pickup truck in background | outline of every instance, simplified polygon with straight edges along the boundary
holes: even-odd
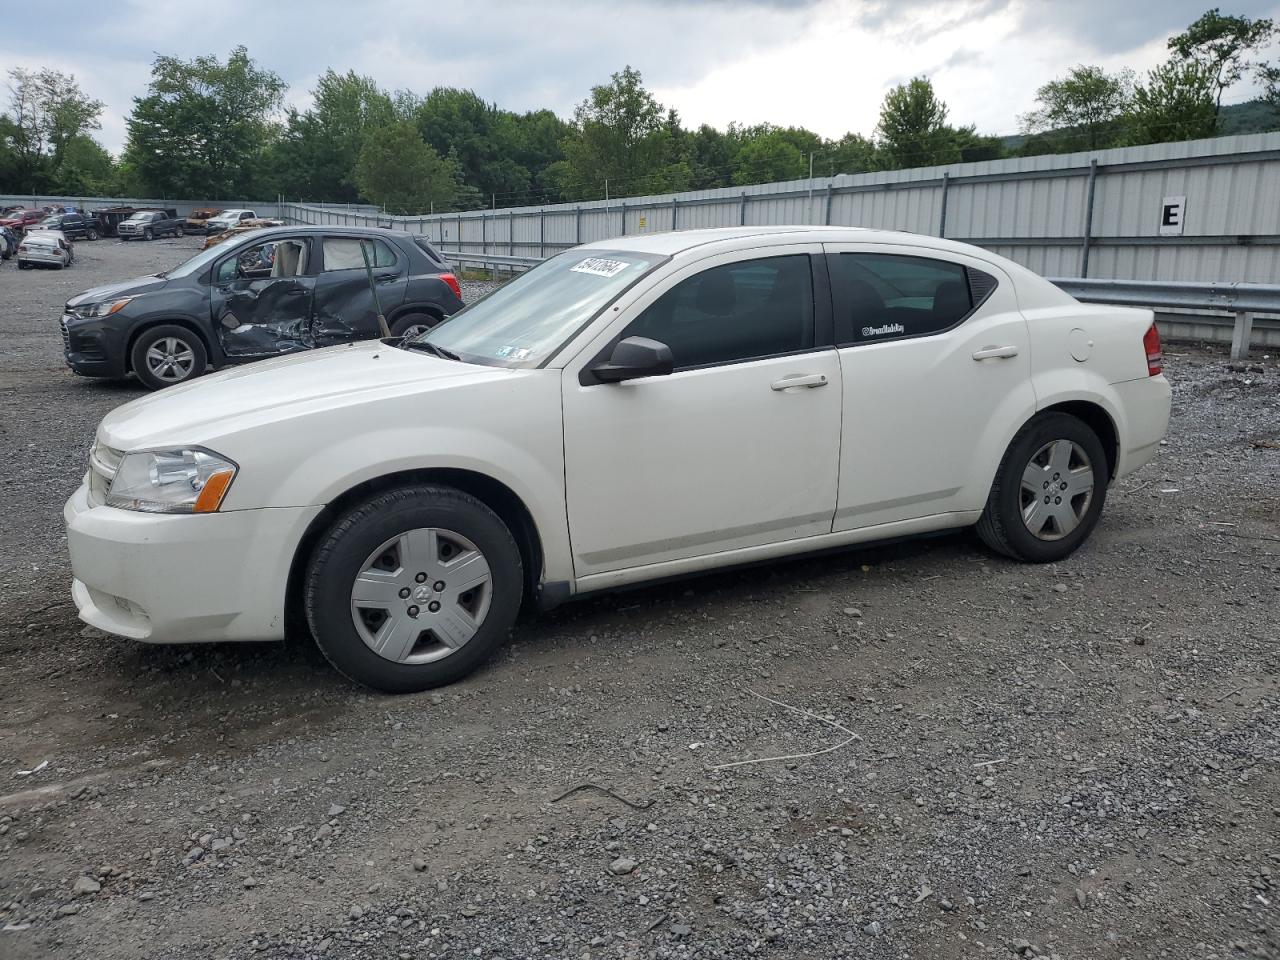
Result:
[[[184,223],[184,234],[205,234],[207,221],[220,215],[222,211],[218,208],[196,208],[191,211]]]
[[[205,225],[205,233],[210,236],[223,233],[233,228],[243,221],[259,219],[257,215],[253,210],[239,208],[225,209],[216,216],[207,219]]]
[[[165,210],[139,210],[117,225],[117,234],[121,240],[140,238],[149,241],[159,236],[170,235],[176,238],[183,233],[184,221],[177,217],[176,208]]]

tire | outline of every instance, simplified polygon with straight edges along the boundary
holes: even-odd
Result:
[[[143,239],[146,241],[152,241],[154,238],[154,231],[150,228],[145,228],[143,235]]]
[[[976,528],[981,540],[998,553],[1030,563],[1054,562],[1069,556],[1087,539],[1099,520],[1105,501],[1110,469],[1101,440],[1087,424],[1070,414],[1053,412],[1037,415],[1025,425],[1012,440],[998,470],[983,513]]]
[[[97,241],[99,238],[97,231],[92,229],[87,232],[86,237],[88,241]]]
[[[199,336],[188,328],[171,324],[153,327],[144,331],[136,340],[130,353],[131,367],[140,382],[149,389],[155,390],[189,381],[204,373],[207,366],[207,352]],[[163,357],[171,358],[166,366]]]
[[[390,331],[393,337],[403,337],[410,334],[423,332],[439,323],[440,319],[430,314],[422,313],[411,313],[400,317],[390,324]]]
[[[357,683],[388,693],[414,692],[452,683],[470,674],[494,654],[506,639],[520,607],[524,587],[521,555],[509,530],[496,514],[476,498],[450,487],[412,484],[380,493],[345,512],[321,538],[308,564],[303,594],[306,618],[320,650],[339,672]],[[356,597],[357,578],[362,578],[367,596]],[[447,563],[466,563],[467,574],[450,569]],[[426,560],[404,561],[404,551],[415,553]],[[396,647],[383,654],[373,648],[380,643]],[[462,583],[447,583],[454,574],[469,577]],[[488,576],[484,582],[473,581],[475,576]]]
[[[18,263],[18,268],[21,270],[26,270],[31,268],[31,264],[20,260]]]

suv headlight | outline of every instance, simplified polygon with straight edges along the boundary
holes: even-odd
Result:
[[[72,308],[72,313],[80,319],[89,319],[105,317],[120,311],[136,297],[130,296],[114,300],[82,305]]]
[[[128,453],[122,459],[109,488],[105,504],[118,508],[155,513],[210,513],[218,510],[238,470],[236,463],[200,447],[184,449],[143,451]]]

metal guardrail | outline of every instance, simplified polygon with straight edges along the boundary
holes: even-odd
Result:
[[[437,250],[455,265],[469,264],[500,268],[507,268],[513,272],[526,270],[542,262],[543,258],[492,254],[484,253],[474,254],[463,251],[449,250],[436,245]]]
[[[1198,283],[1070,278],[1055,278],[1050,281],[1082,302],[1141,307],[1159,310],[1213,311],[1234,314],[1230,357],[1237,360],[1246,358],[1252,337],[1254,319],[1258,314],[1280,316],[1280,285],[1239,282],[1220,282]]]

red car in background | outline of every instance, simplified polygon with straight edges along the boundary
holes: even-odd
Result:
[[[13,212],[6,217],[0,220],[0,225],[7,226],[20,233],[26,228],[40,222],[48,215],[44,210],[21,209]]]

